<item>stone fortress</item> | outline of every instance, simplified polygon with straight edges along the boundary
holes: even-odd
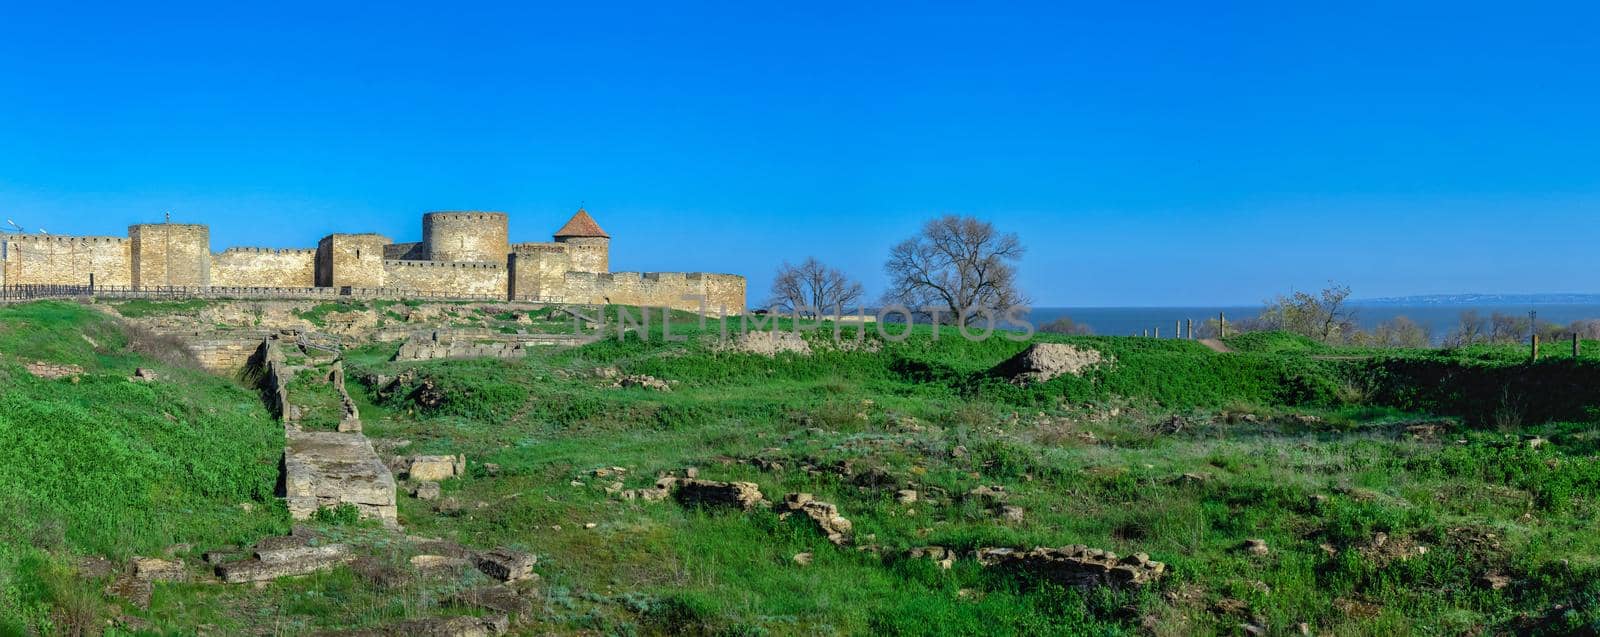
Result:
[[[331,234],[321,239],[315,249],[231,248],[212,254],[207,225],[168,223],[130,225],[127,237],[0,234],[0,286],[46,285],[93,286],[98,290],[155,291],[176,289],[193,293],[323,297],[500,299],[570,304],[621,304],[701,310],[700,296],[710,312],[743,313],[747,287],[742,275],[669,272],[610,272],[609,264],[610,237],[583,208],[554,234],[551,242],[509,243],[507,214],[499,212],[430,212],[423,215],[422,241],[401,244],[379,234]]]

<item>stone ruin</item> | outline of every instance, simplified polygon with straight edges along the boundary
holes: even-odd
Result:
[[[1043,382],[1065,375],[1078,376],[1090,368],[1103,363],[1112,362],[1098,351],[1090,348],[1058,343],[1035,343],[990,370],[990,375],[1004,378],[1016,384]]]
[[[1160,579],[1167,571],[1164,563],[1150,560],[1147,554],[1139,553],[1121,558],[1110,552],[1081,545],[1073,545],[1059,548],[1041,547],[1026,551],[1008,548],[986,548],[978,550],[976,556],[979,563],[984,566],[1050,581],[1065,587],[1084,588],[1104,586],[1117,588],[1140,587]]]

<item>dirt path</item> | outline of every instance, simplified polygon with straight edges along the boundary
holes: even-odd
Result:
[[[1218,339],[1200,339],[1199,342],[1214,351],[1220,353],[1233,353],[1232,349]]]

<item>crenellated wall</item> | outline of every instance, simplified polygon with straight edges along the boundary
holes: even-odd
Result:
[[[316,285],[322,287],[385,288],[385,254],[387,247],[393,243],[387,236],[369,234],[334,234],[323,238],[319,243],[316,256]]]
[[[386,285],[382,287],[423,292],[448,292],[471,296],[502,296],[508,293],[508,270],[504,265],[489,263],[387,260],[383,262]]]
[[[427,212],[423,218],[423,241],[426,247],[426,260],[446,262],[505,263],[509,252],[508,229],[508,216],[499,212],[453,211]]]
[[[212,259],[212,285],[222,287],[252,287],[307,288],[316,286],[316,257],[319,251],[312,249],[276,249],[235,247],[214,255]]]
[[[215,254],[209,251],[209,228],[196,224],[139,224],[128,227],[129,238],[0,234],[0,285],[88,285],[91,273],[99,287],[171,287],[204,288],[195,294],[308,294],[318,298],[345,294],[362,298],[411,298],[490,297],[577,304],[613,303],[700,310],[702,297],[709,312],[741,313],[745,305],[744,277],[726,274],[609,272],[609,237],[583,209],[554,234],[552,242],[508,244],[506,214],[491,212],[432,212],[423,216],[423,241],[399,243],[379,234],[331,234],[320,240],[316,249],[231,248]]]
[[[135,224],[128,229],[131,246],[131,284],[136,287],[149,288],[168,286],[203,287],[210,285],[211,254],[209,244],[209,228],[203,224]]]
[[[114,237],[75,237],[52,235],[32,235],[16,234],[0,236],[0,260],[0,284],[21,285],[88,285],[92,273],[97,286],[130,286],[132,281],[129,239]]]

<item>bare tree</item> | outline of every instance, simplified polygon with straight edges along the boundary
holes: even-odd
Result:
[[[1003,311],[1029,303],[1017,286],[1015,265],[1026,251],[1016,234],[998,232],[991,223],[971,217],[948,215],[927,222],[920,234],[893,247],[884,268],[890,279],[890,286],[884,297],[885,303],[897,303],[916,310],[926,307],[943,308],[954,314],[980,309]]]
[[[813,257],[809,257],[797,267],[786,262],[780,266],[772,286],[772,305],[791,312],[805,308],[807,316],[814,316],[818,313],[836,311],[842,312],[859,303],[864,295],[863,285],[850,279],[842,271],[828,266]]]
[[[1474,310],[1464,310],[1458,314],[1458,326],[1446,337],[1446,345],[1454,347],[1467,346],[1487,341],[1485,320]]]
[[[1269,301],[1258,321],[1261,327],[1288,331],[1315,339],[1325,343],[1330,343],[1354,330],[1354,315],[1347,302],[1351,292],[1349,287],[1331,281],[1328,287],[1315,294],[1308,292],[1298,292]]]

